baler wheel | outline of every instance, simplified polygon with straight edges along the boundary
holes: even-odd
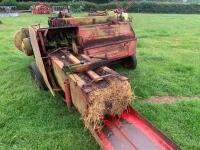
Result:
[[[135,70],[137,66],[137,60],[136,55],[132,55],[134,56],[129,56],[129,57],[124,59],[123,62],[123,66],[126,68],[130,69]]]
[[[38,85],[41,90],[48,91],[48,89],[45,82],[44,81],[44,80],[36,64],[34,63],[33,63],[29,65],[29,70],[33,81]]]

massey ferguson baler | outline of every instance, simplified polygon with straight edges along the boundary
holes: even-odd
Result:
[[[38,25],[23,29],[17,33],[14,39],[16,47],[20,50],[24,52],[29,56],[34,56],[35,62],[29,66],[32,78],[44,90],[48,90],[54,95],[58,93],[63,93],[68,109],[72,112],[77,110],[81,115],[83,122],[100,145],[102,149],[109,150],[169,150],[180,149],[175,144],[145,119],[130,105],[131,101],[134,97],[131,90],[128,78],[114,71],[110,66],[116,64],[121,64],[130,69],[135,69],[137,64],[136,57],[136,51],[137,39],[126,13],[111,12],[98,16],[98,12],[89,16],[76,18],[67,16],[63,18],[53,17],[49,19],[49,28],[44,28]]]

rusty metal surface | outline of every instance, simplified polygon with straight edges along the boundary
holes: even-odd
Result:
[[[35,58],[35,61],[43,77],[46,84],[50,91],[51,91],[52,95],[55,95],[55,92],[53,90],[53,88],[52,88],[47,75],[46,68],[45,68],[41,53],[39,47],[36,35],[37,33],[35,29],[31,27],[29,27],[29,33],[31,41],[31,43],[33,50]]]
[[[57,58],[57,57],[52,56],[51,59],[52,67],[54,75],[58,84],[62,89],[64,92],[65,90],[65,88],[64,83],[67,78],[66,79],[66,74],[64,73],[62,69],[64,64],[63,63],[63,62],[58,59]]]
[[[133,30],[130,23],[125,21],[121,21],[115,22],[109,21],[109,17],[113,18],[113,16],[86,16],[88,17],[72,18],[51,18],[55,20],[54,21],[50,20],[50,24],[53,23],[57,24],[53,26],[60,27],[70,27],[72,26],[77,27],[78,31],[76,37],[77,35],[76,43],[80,50],[89,55],[91,54],[95,54],[95,56],[100,55],[106,55],[110,56],[110,59],[118,59],[130,56],[135,54],[136,52],[137,39]],[[96,20],[95,22],[93,21]]]
[[[113,59],[118,59],[127,57],[135,54],[136,52],[137,39],[133,30],[129,22],[122,22],[124,23],[112,24],[102,24],[85,26],[81,26],[77,29],[79,29],[79,45],[83,47],[83,50],[86,55],[97,56],[104,56],[106,55],[110,60]]]
[[[72,34],[72,41],[76,41],[74,43],[78,49],[76,51],[81,54],[81,52],[91,57],[103,57],[107,60],[111,60],[113,61],[117,59],[121,59],[130,56],[135,55],[136,51],[137,40],[133,31],[129,23],[125,22],[122,23],[116,24],[103,24],[84,26],[80,26],[77,28],[73,27],[51,28],[44,28],[39,30],[39,36],[44,53],[51,53],[52,50],[46,49],[46,45],[47,44],[51,42],[56,42],[56,45],[58,45],[58,40],[53,38],[54,37],[60,36],[60,33],[65,34],[69,32]],[[86,63],[82,65],[82,64],[75,66],[72,67],[72,70],[76,70],[73,72],[82,72],[87,70],[91,67],[98,66],[96,67],[100,66],[96,64],[94,65],[90,65],[90,63]],[[101,64],[106,60],[102,60],[97,63]],[[67,47],[67,49],[71,49],[74,51],[72,45],[71,47]],[[70,46],[70,43],[69,43],[64,46]],[[49,37],[51,37],[50,41],[48,42]],[[46,32],[45,36],[42,35]],[[44,40],[47,43],[45,45]],[[109,61],[105,63],[104,64],[109,63]]]
[[[82,114],[86,111],[87,111],[88,104],[87,97],[86,93],[84,92],[83,91],[83,87],[85,83],[79,76],[75,74],[71,74],[70,76],[69,74],[69,79],[71,94],[73,104],[78,111]]]
[[[104,46],[93,48],[87,49],[84,51],[86,55],[89,55],[91,57],[104,57],[109,60],[118,59],[124,58],[135,54],[136,52],[136,41],[125,41],[127,42],[123,42],[116,44],[118,43],[111,43],[110,45]]]
[[[112,38],[122,36],[135,37],[135,34],[129,22],[122,22],[115,24],[116,23],[108,24],[101,24],[84,26],[80,26],[79,29],[79,35],[82,39],[82,42],[85,44],[90,41],[93,40],[108,38]]]
[[[74,72],[72,73],[77,73],[84,72],[90,70],[96,69],[102,66],[109,64],[111,62],[108,60],[95,60],[97,61],[82,63],[84,64],[73,64],[65,66],[64,66],[63,70],[67,73]]]
[[[75,17],[69,18],[57,18],[53,17],[49,19],[49,25],[52,27],[70,26],[74,26],[87,25],[95,24],[106,23],[110,20],[112,20],[115,18],[108,16],[88,16],[86,17],[77,17],[73,18]]]

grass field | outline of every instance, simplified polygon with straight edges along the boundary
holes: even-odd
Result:
[[[138,67],[136,71],[130,71],[119,67],[115,68],[120,72],[128,76],[138,99],[131,104],[152,123],[164,132],[185,150],[200,150],[200,99],[196,99],[185,101],[178,101],[174,103],[167,104],[153,103],[147,102],[146,99],[152,96],[162,96],[166,95],[175,96],[200,96],[200,15],[176,15],[154,14],[131,14],[133,18],[133,25],[139,39],[138,50]],[[72,114],[68,112],[65,104],[59,96],[53,97],[50,93],[41,91],[35,86],[33,86],[28,70],[28,66],[34,59],[27,57],[15,49],[12,40],[13,34],[19,29],[26,26],[40,23],[47,26],[47,16],[35,16],[28,14],[24,14],[16,18],[0,18],[3,24],[0,24],[0,149],[63,149],[72,150],[78,149],[85,150],[100,149],[91,135],[84,127],[80,119],[80,115],[77,113]]]

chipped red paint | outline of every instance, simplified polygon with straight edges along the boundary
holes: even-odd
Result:
[[[104,150],[125,150],[123,149],[130,150],[180,150],[180,148],[176,145],[163,134],[141,116],[139,114],[137,111],[130,107],[128,112],[124,112],[121,119],[118,119],[115,117],[106,118],[104,121],[105,126],[104,127],[101,131],[96,131],[95,135],[94,136]]]
[[[113,42],[108,45],[94,45],[97,46],[93,48],[91,47],[89,48],[84,50],[85,54],[94,57],[104,57],[108,59],[109,60],[115,59],[119,59],[127,57],[135,54],[136,52],[136,46],[137,44],[136,39],[128,39],[130,40],[126,41]]]
[[[83,50],[85,54],[96,57],[101,56],[106,56],[108,60],[115,59],[119,59],[127,57],[135,54],[136,50],[137,40],[131,26],[128,22],[124,22],[124,23],[115,24],[109,25],[111,24],[104,24],[85,26],[81,26],[78,28],[79,30],[80,45],[84,46],[83,47]]]
[[[99,138],[101,142],[101,144],[103,148],[103,149],[110,150],[114,150],[112,145],[108,139],[106,138],[105,134],[101,131],[96,131],[97,135]]]
[[[72,112],[71,98],[70,89],[69,83],[66,81],[64,82],[65,92],[65,97],[67,106],[69,111]]]
[[[135,35],[130,24],[131,23],[125,22],[117,24],[98,24],[86,26],[80,26],[79,29],[79,35],[81,38],[83,42],[83,44],[86,44],[88,42],[99,39],[104,39],[116,37],[121,36],[135,37]]]

